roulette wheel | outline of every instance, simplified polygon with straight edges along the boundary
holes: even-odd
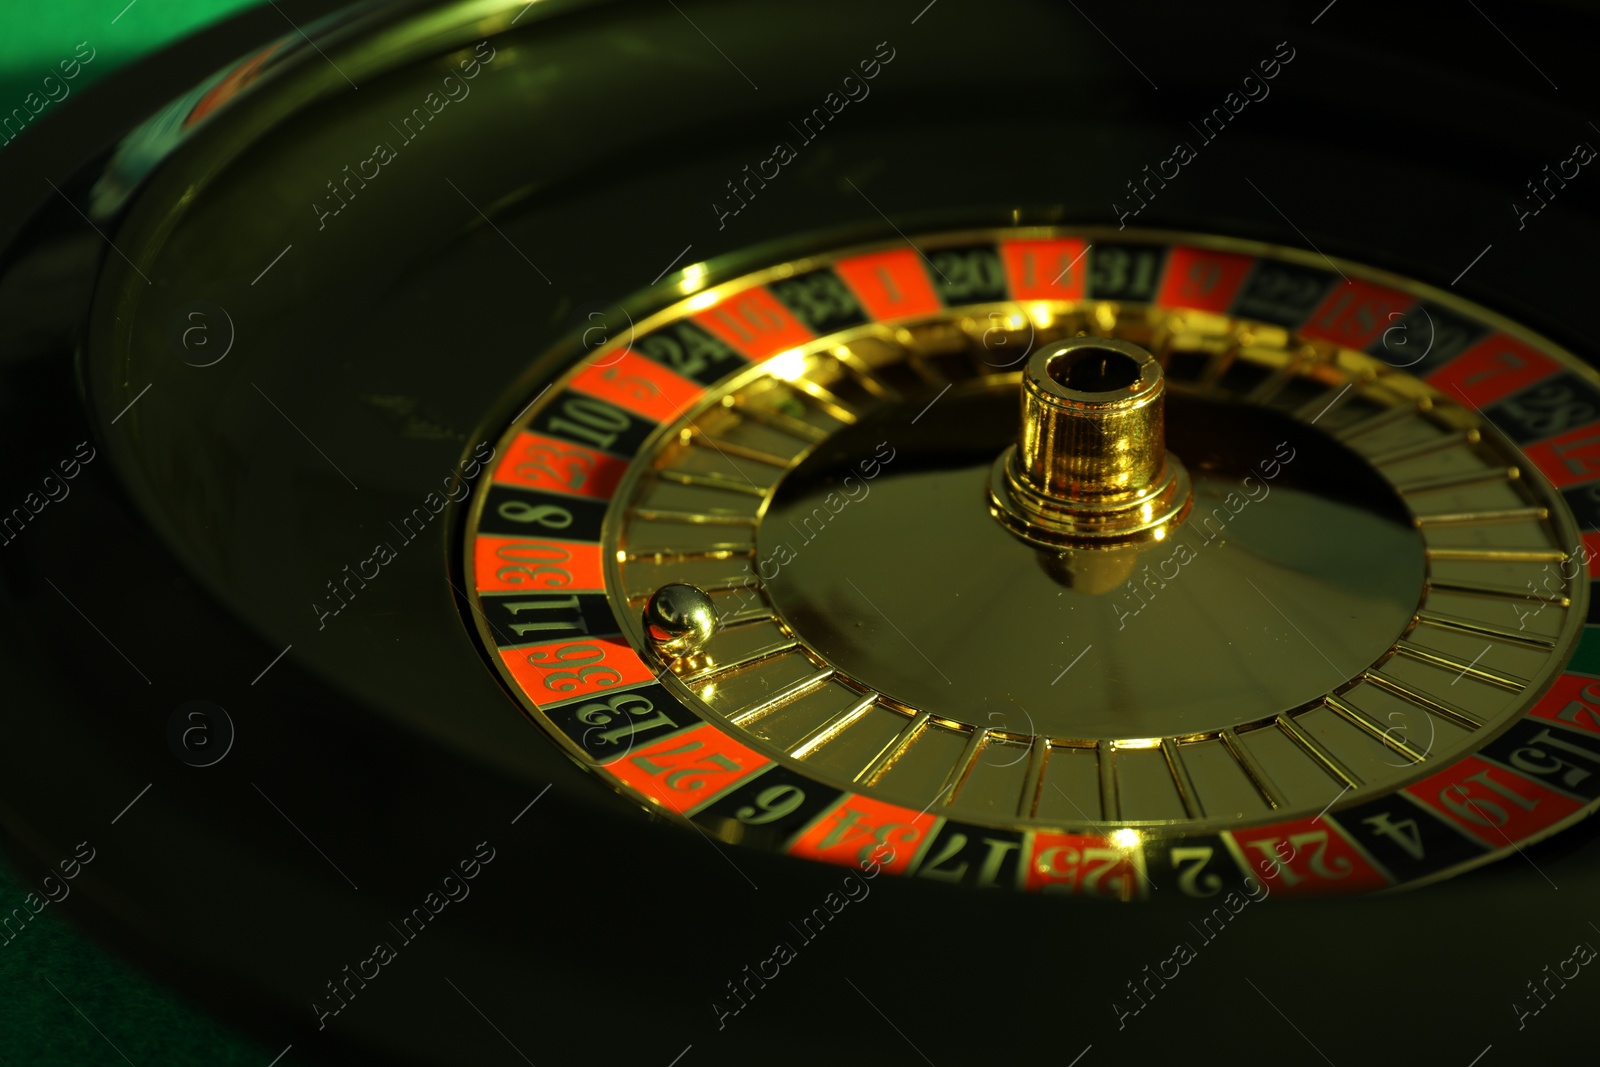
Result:
[[[0,803],[9,853],[37,892],[13,912],[7,944],[47,905],[294,1062],[731,1063],[1232,1060],[1246,1034],[1271,1062],[1503,1062],[1580,1049],[1600,857],[1600,631],[1588,626],[1600,521],[1600,391],[1583,256],[1594,241],[1587,9],[1553,4],[1500,12],[1249,3],[1117,11],[1023,0],[861,5],[438,1],[254,13],[217,32],[233,51],[131,70],[49,118],[61,135],[8,146],[1,278],[7,704]]]

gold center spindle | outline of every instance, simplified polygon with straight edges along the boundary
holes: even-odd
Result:
[[[1165,386],[1159,363],[1144,349],[1123,340],[1082,337],[1048,347],[1031,356],[1022,374],[1022,427],[1019,444],[1007,449],[996,462],[990,484],[990,512],[1017,535],[1033,543],[1051,547],[1110,547],[1159,538],[1186,514],[1192,502],[1191,482],[1181,462],[1166,452],[1164,437]]]

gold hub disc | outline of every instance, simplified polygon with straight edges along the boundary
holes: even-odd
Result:
[[[954,391],[913,427],[914,405],[849,428],[793,470],[778,487],[758,532],[757,559],[792,558],[766,582],[766,594],[788,626],[825,660],[884,694],[949,722],[999,731],[1018,745],[1043,737],[1126,742],[1211,733],[1315,702],[1382,657],[1416,612],[1426,579],[1425,543],[1393,486],[1353,451],[1312,426],[1236,404],[1176,391],[1170,398],[1167,437],[1195,463],[1194,509],[1162,539],[1121,547],[1041,548],[1012,536],[989,516],[983,492],[994,454],[1017,434],[1016,385],[1001,382]],[[870,455],[879,441],[892,442],[896,458],[836,513],[853,456]]]

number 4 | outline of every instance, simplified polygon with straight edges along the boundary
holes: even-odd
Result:
[[[1414,859],[1421,861],[1424,857],[1424,849],[1418,824],[1415,819],[1403,819],[1396,822],[1392,821],[1388,812],[1361,820],[1364,824],[1371,827],[1376,834],[1390,839]]]

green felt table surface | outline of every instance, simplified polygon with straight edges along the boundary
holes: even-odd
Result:
[[[86,87],[120,67],[172,41],[265,0],[135,0],[130,6],[127,0],[51,0],[26,4],[14,1],[0,4],[0,113],[22,104],[29,92],[42,92],[45,76],[59,75],[59,61],[72,59],[79,44],[87,44],[83,54],[93,53],[93,58],[69,85],[71,91]]]
[[[284,1051],[243,1036],[135,966],[99,947],[72,924],[73,896],[34,915],[10,940],[0,940],[0,1064],[76,1065],[169,1064],[246,1065],[265,1067]],[[45,77],[59,74],[60,61],[93,53],[68,85],[69,96],[141,56],[262,0],[123,0],[51,0],[27,4],[10,0],[0,5],[0,114],[24,104],[29,93],[46,93]],[[0,858],[0,915],[32,914],[24,899],[34,890],[9,863]],[[49,111],[54,102],[9,145],[0,145],[0,168],[6,165],[6,151],[26,137],[50,136]],[[282,1067],[301,1061],[292,1049],[277,1062]]]
[[[11,939],[0,943],[0,1063],[52,1065],[189,1064],[266,1066],[284,1049],[270,1049],[218,1022],[185,998],[99,947],[62,916],[70,913],[75,899],[70,894],[58,904],[48,904],[18,929],[14,918]],[[0,860],[0,914],[33,914],[24,901],[38,887],[27,884],[9,864]],[[285,1067],[297,1062],[293,1049],[278,1064]]]

